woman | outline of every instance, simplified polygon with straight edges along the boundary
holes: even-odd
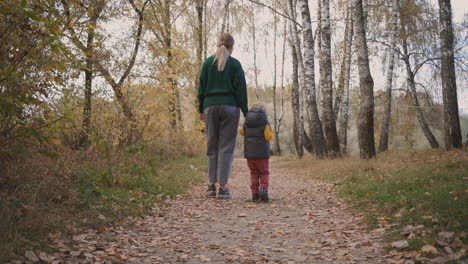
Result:
[[[200,82],[198,90],[198,94],[200,118],[205,121],[206,129],[208,164],[208,178],[209,182],[208,191],[208,196],[212,197],[216,197],[216,182],[220,185],[218,193],[218,199],[230,199],[230,194],[227,186],[231,171],[234,150],[240,113],[239,108],[243,113],[245,118],[248,111],[247,92],[244,72],[239,61],[231,57],[234,46],[234,38],[228,33],[222,33],[218,40],[216,54],[206,59],[203,64],[200,76]]]

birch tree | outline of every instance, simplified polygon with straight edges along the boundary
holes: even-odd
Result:
[[[462,144],[462,139],[458,109],[457,90],[454,62],[453,38],[452,25],[452,13],[450,0],[439,0],[439,14],[440,28],[441,62],[441,74],[444,111],[444,131],[445,147],[446,149],[461,148]]]
[[[292,61],[292,79],[291,90],[292,94],[291,103],[293,111],[293,138],[295,146],[296,151],[299,158],[302,158],[303,154],[303,147],[301,139],[302,129],[303,129],[300,122],[299,113],[300,110],[299,105],[299,92],[298,61],[296,48],[292,40],[290,40],[291,51]]]
[[[332,74],[331,51],[331,43],[330,20],[329,0],[322,0],[321,11],[322,15],[321,28],[322,40],[321,45],[322,49],[322,53],[320,57],[320,64],[321,72],[320,80],[322,92],[322,116],[323,128],[325,136],[326,147],[331,157],[339,155],[339,145],[333,108],[333,95]]]
[[[319,157],[323,157],[327,155],[327,148],[325,144],[325,140],[323,135],[321,123],[319,117],[316,100],[314,66],[314,40],[312,31],[312,27],[309,8],[307,0],[299,0],[303,26],[304,52],[305,84],[306,90],[310,93],[308,99],[309,99],[308,106],[309,104],[311,122],[310,125],[310,137],[315,154]]]
[[[303,131],[304,131],[303,105],[302,100],[302,93],[304,88],[300,86],[303,86],[305,82],[304,79],[304,67],[301,48],[300,43],[297,26],[294,22],[290,22],[290,35],[291,43],[294,47],[295,52],[294,54],[298,69],[296,76],[293,69],[293,78],[297,78],[297,93],[292,93],[292,97],[296,96],[299,98],[293,98],[293,100],[297,100],[295,103],[298,108],[297,135],[299,144],[301,151],[297,153],[301,158],[303,154],[298,153],[303,153],[304,139]],[[288,0],[288,7],[290,15],[295,22],[297,16],[296,15],[295,4],[293,0]],[[293,62],[293,68],[294,66],[294,60]]]
[[[339,125],[339,132],[340,151],[345,154],[347,150],[347,136],[348,120],[349,100],[350,76],[352,53],[352,45],[354,33],[354,22],[352,16],[349,16],[348,19],[349,28],[347,36],[346,45],[346,52],[345,50],[346,57],[344,75],[344,101],[343,101],[340,113],[341,113]]]
[[[434,136],[429,127],[422,112],[417,94],[416,88],[415,77],[415,73],[421,67],[418,67],[413,71],[410,60],[411,53],[410,55],[408,48],[408,36],[406,30],[406,20],[405,16],[400,15],[401,26],[402,44],[403,53],[402,56],[402,60],[404,61],[408,86],[415,110],[417,119],[420,126],[423,132],[431,147],[432,148],[439,148],[439,144],[437,140]]]
[[[360,94],[358,120],[358,140],[360,152],[360,157],[363,159],[375,158],[374,127],[374,121],[373,117],[374,113],[374,100],[373,87],[374,83],[370,72],[368,50],[366,36],[365,23],[363,11],[362,0],[353,0],[355,21],[356,39],[356,49],[358,60]]]
[[[389,128],[391,115],[392,93],[393,76],[393,72],[395,61],[395,53],[397,36],[398,20],[398,14],[399,2],[398,0],[394,0],[392,10],[391,28],[390,35],[390,45],[388,51],[388,66],[386,74],[385,103],[384,113],[381,130],[380,131],[380,140],[378,150],[380,152],[384,152],[388,150],[388,144]]]
[[[257,62],[257,53],[256,42],[257,44],[256,35],[256,27],[255,18],[256,20],[254,5],[252,2],[249,16],[250,20],[250,30],[252,34],[252,38],[253,58],[254,77],[255,91],[255,95],[257,100],[259,97],[258,73]]]
[[[275,12],[273,12],[273,25],[274,29],[273,34],[273,82],[272,86],[273,90],[273,115],[275,139],[274,142],[274,153],[278,155],[281,152],[279,144],[278,131],[277,132],[278,124],[277,103],[277,89],[276,85],[277,73],[277,57],[276,53],[277,43],[277,16]]]
[[[224,6],[223,19],[221,30],[220,32],[222,33],[225,32],[229,32],[229,7],[231,0],[225,0]]]

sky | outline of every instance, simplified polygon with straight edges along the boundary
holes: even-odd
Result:
[[[259,71],[258,79],[260,87],[271,85],[273,77],[273,37],[272,39],[273,32],[272,28],[268,33],[257,32],[257,64]],[[236,47],[233,56],[239,59],[243,65],[247,76],[248,83],[253,86],[254,81],[253,76],[253,52],[251,47],[251,34],[245,31],[241,32],[233,32],[236,42]],[[455,23],[461,21],[464,15],[468,15],[468,0],[452,0],[453,19]],[[377,90],[385,84],[383,68],[379,58],[374,58],[373,63],[373,67],[371,64],[373,78],[375,83],[375,89]],[[468,116],[468,88],[458,84],[458,99],[460,111]],[[257,23],[260,24],[272,20],[271,12],[264,8],[257,13]],[[277,69],[278,75],[277,84],[279,81],[281,68],[280,66],[282,42],[282,37],[277,37]],[[286,51],[285,74],[285,84],[289,81],[291,70],[290,52],[288,48]],[[312,7],[316,7],[313,0],[309,3],[311,12],[315,12]],[[438,0],[428,0],[438,7]],[[340,41],[342,39],[332,39],[332,43]],[[281,24],[278,28],[279,33],[283,29]],[[317,83],[318,81],[318,72],[316,72]],[[312,19],[316,16],[312,13]],[[333,5],[330,10],[333,12]],[[318,65],[317,59],[315,64]]]
[[[269,86],[273,83],[273,30],[271,29],[267,32],[257,31],[257,62],[259,85],[260,87]],[[252,35],[245,28],[240,32],[232,32],[236,42],[233,56],[241,61],[245,71],[247,81],[250,86],[254,86],[253,63],[253,54],[251,42]],[[374,58],[371,69],[375,85],[375,90],[381,89],[384,85],[384,74],[382,64],[380,58]],[[464,15],[468,15],[468,0],[451,0],[452,6],[454,23],[461,21]],[[118,35],[122,35],[133,25],[133,21],[122,21],[119,23],[108,24],[104,26],[108,31]],[[468,116],[468,88],[458,84],[458,98],[460,110]],[[270,10],[263,8],[256,13],[256,21],[257,25],[267,23],[272,21],[272,16]],[[286,46],[285,62],[284,83],[286,84],[290,83],[291,70],[291,55],[288,46]],[[283,37],[279,36],[277,38],[277,82],[278,86],[280,82],[281,64],[280,66],[283,41]],[[312,20],[316,16],[314,8],[316,0],[310,0],[309,6],[311,10]],[[332,36],[332,45],[341,41],[342,36]],[[214,40],[208,46],[209,49],[208,54],[215,51]],[[278,36],[282,31],[283,26],[281,22],[278,27]],[[429,0],[434,6],[438,6],[438,0]],[[332,14],[337,7],[331,6]],[[318,70],[315,75],[318,83]],[[122,41],[118,37],[115,42]],[[315,64],[318,65],[317,59]]]

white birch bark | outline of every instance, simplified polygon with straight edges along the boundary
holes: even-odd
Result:
[[[298,101],[296,102],[299,109],[298,131],[298,138],[301,149],[303,146],[303,142],[304,138],[303,134],[304,122],[302,98],[303,98],[302,94],[304,81],[304,68],[301,49],[300,46],[300,42],[297,27],[295,23],[290,23],[290,31],[292,43],[294,46],[297,61],[298,73]],[[288,5],[290,14],[294,21],[296,19],[295,3],[293,1],[293,0],[289,0]]]
[[[322,49],[322,55],[320,59],[321,76],[320,80],[322,91],[322,121],[326,145],[329,156],[333,157],[335,156],[339,156],[339,145],[333,108],[333,97],[332,74],[331,51],[331,40],[330,17],[330,10],[329,6],[330,4],[329,0],[322,0],[321,15],[322,20],[321,25],[322,41],[321,45]]]
[[[374,100],[373,87],[374,83],[370,72],[368,51],[366,37],[365,24],[362,4],[362,0],[354,0],[353,3],[355,22],[356,48],[358,59],[360,94],[358,120],[358,140],[360,152],[360,157],[363,159],[375,158],[374,126]]]
[[[229,7],[231,0],[225,0],[224,7],[223,20],[221,29],[220,33],[227,32],[229,31]]]
[[[315,154],[319,157],[323,157],[327,155],[327,151],[318,112],[315,94],[314,52],[314,42],[309,8],[307,0],[299,0],[303,24],[304,52],[305,84],[309,93],[309,106],[311,118],[310,129],[310,136]]]
[[[354,22],[351,15],[349,18],[349,30],[347,38],[347,46],[346,51],[347,57],[345,69],[344,86],[344,100],[342,104],[341,110],[341,114],[339,128],[339,132],[340,150],[343,154],[347,152],[347,137],[348,121],[349,99],[350,77],[351,62],[352,56],[351,51],[352,53],[352,45],[354,33]]]
[[[399,5],[398,0],[394,0],[392,11],[391,30],[390,37],[391,37],[389,50],[388,53],[388,67],[386,75],[386,99],[384,111],[384,115],[381,129],[380,134],[380,138],[378,150],[380,152],[384,152],[388,150],[388,144],[389,128],[391,116],[392,91],[393,77],[393,72],[394,68],[396,43],[398,24],[398,9]]]
[[[441,73],[444,109],[444,140],[446,149],[461,148],[462,144],[462,139],[458,109],[457,92],[456,78],[454,64],[453,36],[452,27],[452,13],[450,0],[439,0],[439,15],[440,27],[441,61]]]

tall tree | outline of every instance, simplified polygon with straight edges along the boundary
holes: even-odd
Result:
[[[452,13],[450,0],[439,0],[439,16],[440,26],[441,62],[441,74],[444,111],[444,131],[445,147],[446,149],[461,148],[462,144],[462,139],[459,116],[458,110],[457,91],[454,63],[453,37],[452,26]]]
[[[401,25],[402,45],[403,52],[402,56],[402,60],[404,61],[406,71],[408,87],[412,98],[415,109],[417,119],[422,130],[432,149],[433,148],[439,148],[439,144],[437,140],[434,136],[429,127],[424,117],[423,113],[421,109],[417,95],[415,79],[415,71],[416,73],[418,68],[413,71],[411,67],[410,56],[411,55],[408,50],[408,35],[406,31],[406,20],[405,16],[401,15],[400,16]]]
[[[259,97],[259,89],[258,78],[257,57],[257,50],[256,43],[257,45],[256,34],[256,25],[255,21],[256,19],[254,6],[255,6],[252,2],[249,16],[250,20],[250,30],[252,34],[252,38],[253,58],[254,75],[255,93],[256,99],[260,98]]]
[[[196,7],[195,5],[197,15],[197,19],[196,36],[197,42],[196,61],[196,65],[197,69],[196,73],[196,85],[194,86],[198,87],[199,79],[199,74],[202,62],[203,62],[203,40],[204,40],[203,36],[204,28],[203,23],[204,25],[203,19],[205,0],[196,0]]]
[[[374,113],[374,98],[373,87],[374,83],[370,72],[368,50],[367,45],[365,25],[362,2],[364,0],[353,0],[355,21],[356,39],[356,49],[358,60],[360,90],[360,94],[358,120],[358,140],[360,152],[360,157],[363,159],[367,159],[374,158],[376,154],[375,152],[374,131],[374,121],[373,117]]]
[[[86,31],[87,33],[86,45],[84,53],[85,57],[85,65],[83,69],[85,76],[84,102],[83,111],[83,119],[82,123],[83,133],[80,139],[79,145],[83,147],[89,144],[89,137],[91,126],[92,104],[92,83],[94,68],[93,64],[94,52],[94,40],[96,36],[96,29],[98,20],[105,6],[105,1],[101,0],[89,5],[87,9],[89,20]]]
[[[390,35],[390,45],[388,51],[388,66],[386,76],[386,90],[385,95],[386,99],[384,111],[384,115],[381,129],[380,134],[380,140],[378,150],[380,152],[384,152],[388,150],[388,140],[390,120],[391,115],[392,93],[393,76],[393,72],[395,61],[395,54],[397,34],[398,22],[398,14],[399,2],[398,0],[394,0],[393,4]]]
[[[350,74],[352,54],[352,45],[354,33],[354,22],[352,16],[348,16],[349,23],[349,29],[346,44],[347,44],[346,51],[346,59],[344,81],[344,101],[343,101],[340,113],[341,113],[339,127],[339,132],[340,151],[345,154],[347,150],[347,136],[348,120],[349,98]]]
[[[126,140],[126,144],[132,144],[137,134],[136,119],[131,107],[127,99],[122,90],[124,84],[132,70],[135,64],[136,58],[140,49],[141,37],[143,30],[144,12],[149,0],[144,1],[139,8],[133,0],[128,0],[128,1],[137,15],[138,19],[136,26],[135,42],[131,54],[129,61],[126,65],[124,63],[124,72],[118,81],[112,77],[111,72],[106,68],[102,62],[94,59],[93,64],[96,70],[100,72],[111,87],[118,102],[121,105],[123,113],[127,120],[130,126],[130,130],[128,138]],[[75,19],[71,14],[71,9],[68,0],[60,0],[64,9],[64,13],[67,20],[65,24],[67,29],[70,33],[69,37],[75,46],[84,53],[86,52],[86,47],[79,38],[74,26],[75,26],[73,19]],[[96,52],[95,57],[99,53],[104,53],[104,51]],[[81,7],[83,6],[79,5],[77,6]]]
[[[332,74],[331,51],[331,41],[330,18],[330,10],[329,6],[330,4],[329,0],[322,0],[321,15],[322,20],[321,24],[322,44],[321,42],[322,52],[320,59],[320,64],[321,72],[320,80],[322,92],[322,119],[326,145],[330,157],[339,156],[339,145],[333,108],[333,95]]]
[[[225,0],[224,6],[223,19],[221,30],[220,32],[229,32],[229,16],[230,12],[229,7],[231,0]]]
[[[305,83],[306,90],[309,92],[309,105],[311,122],[310,125],[310,135],[311,141],[315,154],[319,157],[323,157],[327,155],[327,150],[318,111],[316,102],[314,66],[314,41],[309,8],[307,0],[301,0],[299,1],[303,24],[304,52]]]
[[[299,111],[300,111],[299,104],[299,89],[298,66],[297,51],[295,46],[292,40],[290,40],[291,51],[292,57],[292,81],[291,88],[292,96],[291,101],[293,112],[293,138],[297,154],[300,159],[303,155],[303,147],[301,139],[302,132],[301,131],[302,127],[300,122]]]
[[[346,71],[347,57],[348,59],[347,49],[348,43],[347,43],[350,27],[350,10],[348,9],[347,8],[346,17],[345,31],[344,33],[342,45],[342,55],[341,60],[342,58],[339,77],[334,102],[334,108],[333,106],[334,114],[334,119],[336,123],[337,121],[338,116],[340,109],[340,108],[342,101],[342,97],[344,92],[345,80]]]
[[[273,25],[274,29],[273,36],[273,82],[272,86],[273,90],[273,115],[275,139],[274,140],[274,153],[278,155],[279,155],[280,151],[279,141],[278,136],[278,132],[276,131],[278,127],[278,123],[277,98],[277,87],[276,83],[277,75],[277,54],[276,56],[277,40],[276,36],[277,34],[277,16],[275,12],[273,12]]]
[[[295,58],[297,63],[298,71],[297,70],[298,75],[294,75],[294,69],[293,72],[293,77],[297,77],[297,94],[292,93],[292,96],[298,96],[297,100],[298,114],[297,129],[298,141],[301,148],[304,147],[304,140],[305,138],[303,134],[304,128],[303,103],[303,95],[305,80],[304,82],[305,73],[303,60],[302,55],[302,50],[300,45],[299,32],[296,23],[292,22],[290,24],[290,35],[291,43],[294,47],[295,51]],[[294,22],[296,19],[296,3],[292,0],[288,0],[288,5],[289,13]],[[302,157],[303,154],[298,153],[299,157]],[[303,153],[302,149],[299,153]],[[292,100],[296,100],[295,98]],[[293,65],[294,67],[294,60]]]

